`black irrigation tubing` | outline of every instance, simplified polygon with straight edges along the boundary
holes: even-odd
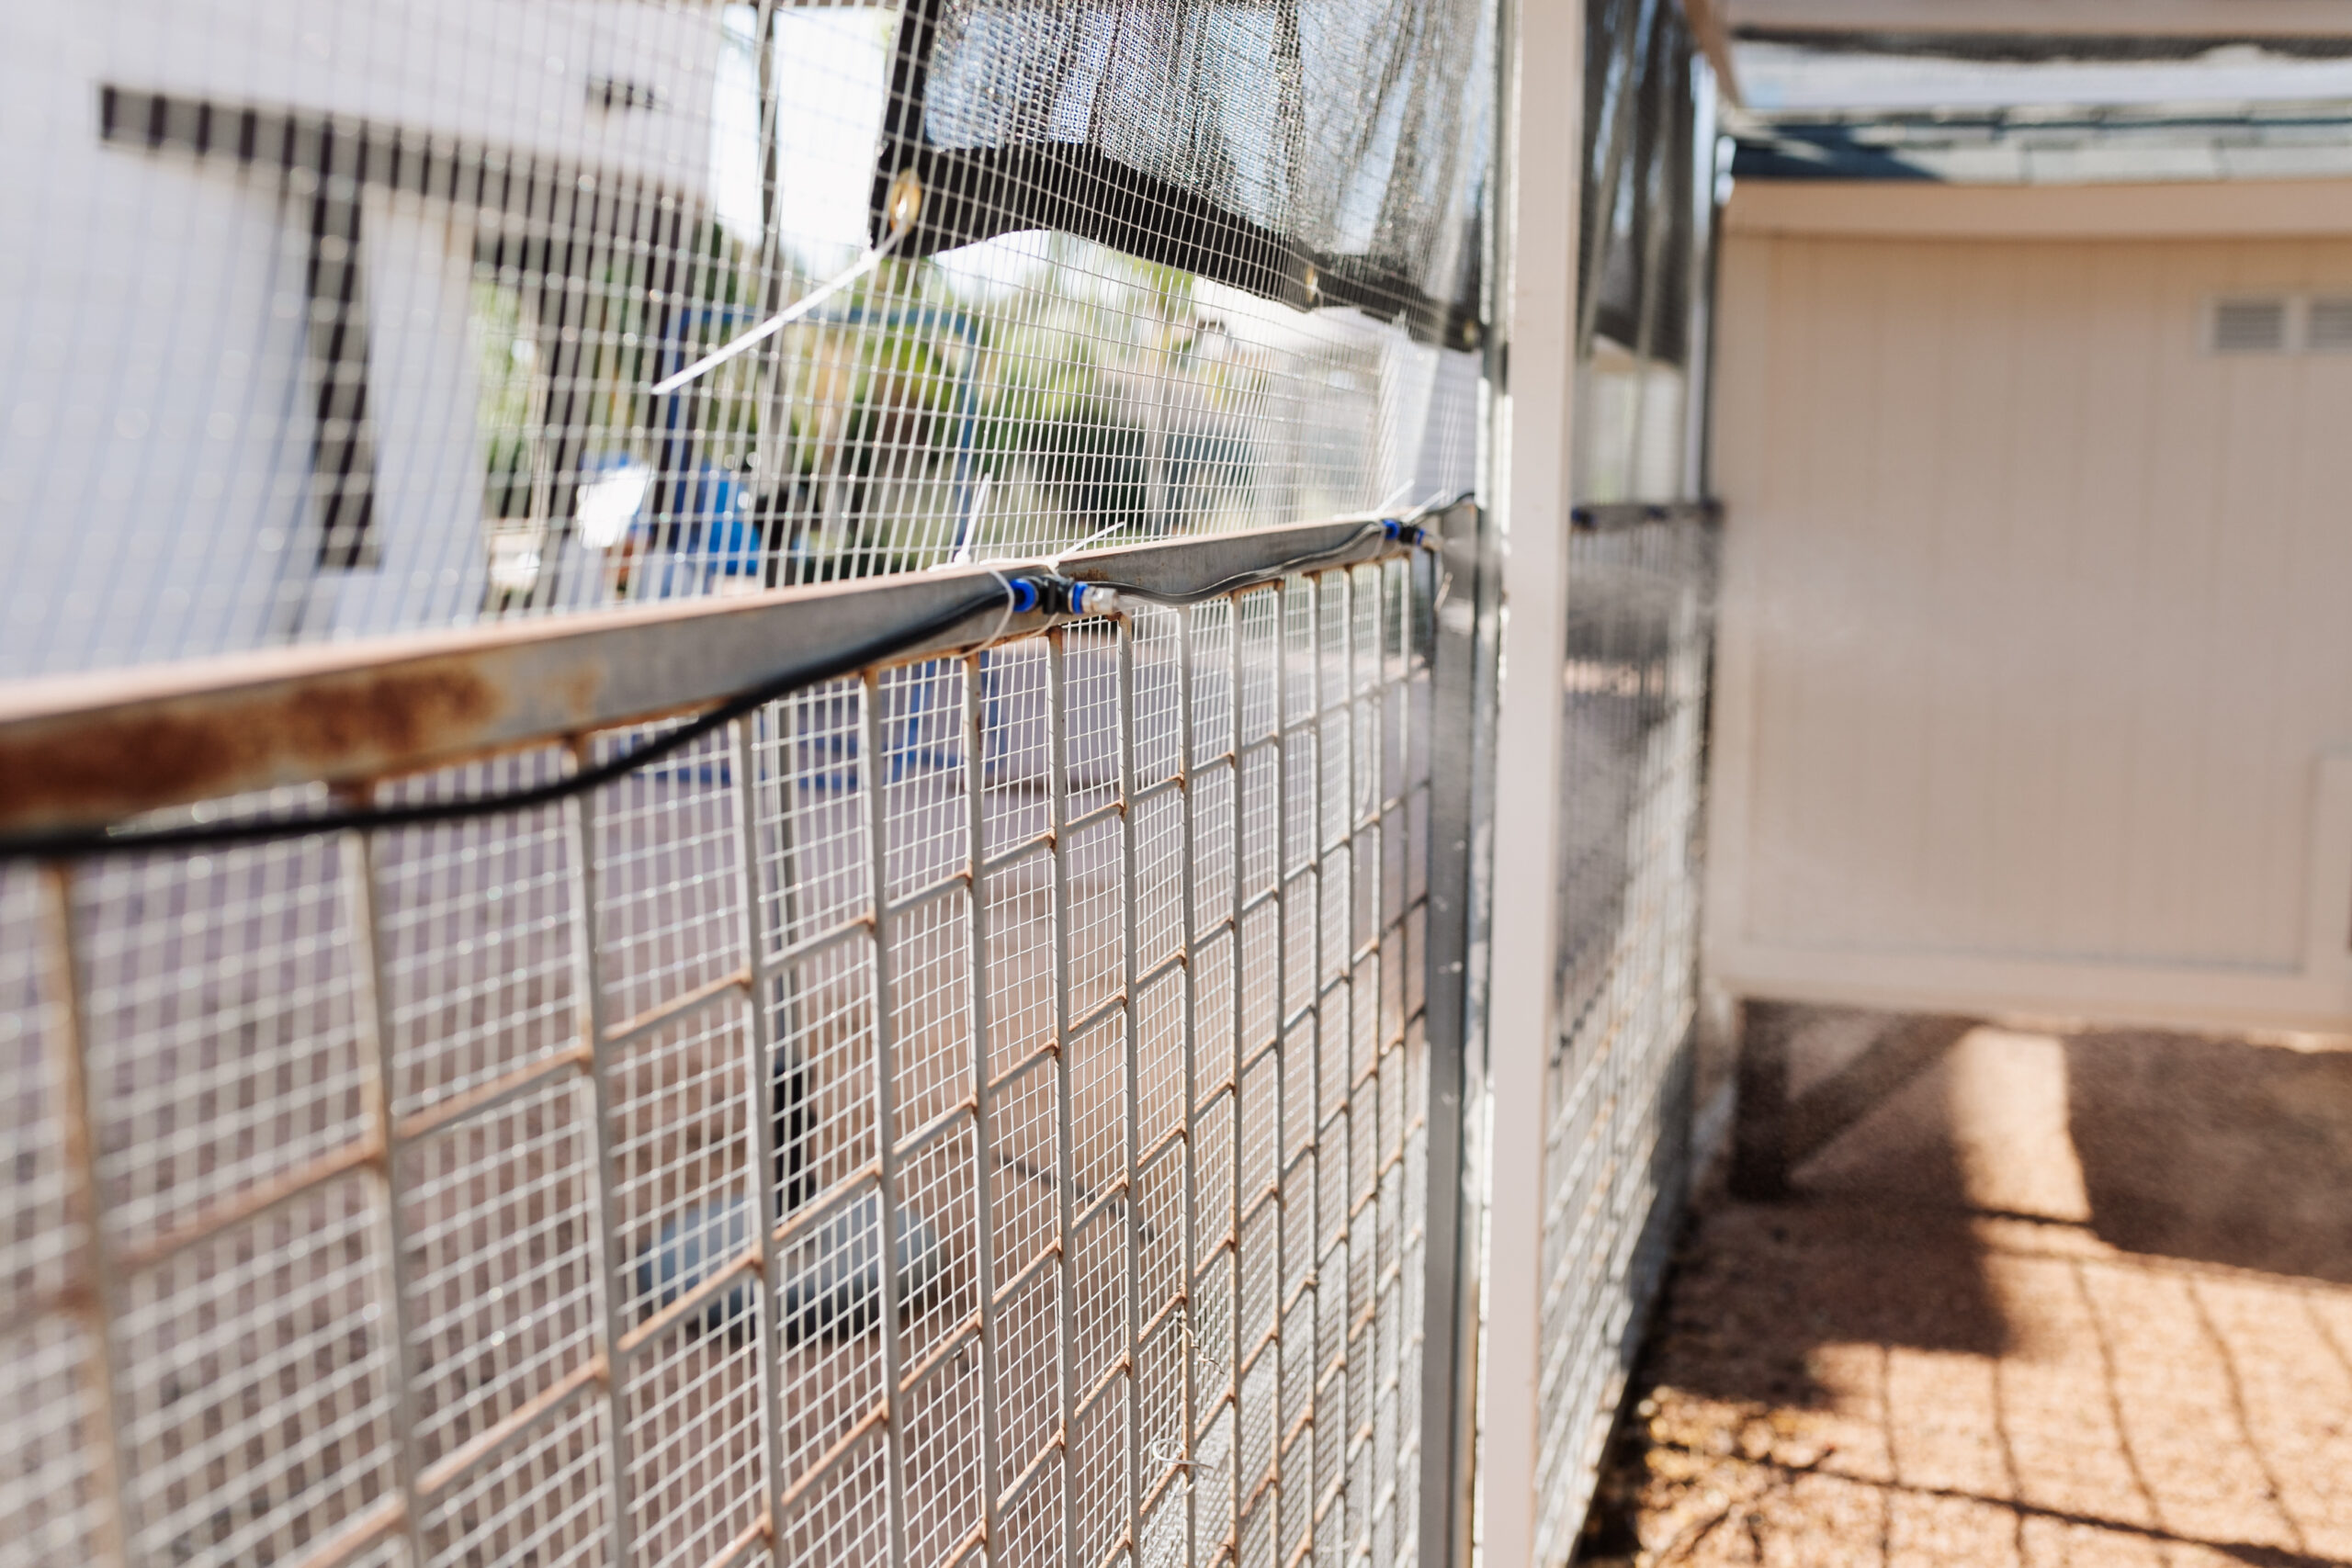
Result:
[[[1087,579],[1082,585],[1089,592],[1106,591],[1156,604],[1180,606],[1199,604],[1351,554],[1370,536],[1384,535],[1390,539],[1419,539],[1419,526],[1387,519],[1367,522],[1337,546],[1288,559],[1278,568],[1243,571],[1194,590],[1172,592],[1111,579]]]
[[[1198,604],[1349,555],[1374,533],[1412,545],[1424,542],[1419,524],[1383,519],[1366,523],[1340,544],[1228,577],[1199,590],[1172,593],[1124,582],[1068,578],[1035,570],[1016,571],[972,595],[919,620],[788,668],[722,701],[688,722],[612,758],[538,785],[453,800],[336,807],[288,817],[265,817],[147,829],[86,827],[0,835],[0,861],[71,858],[244,844],[335,832],[391,829],[441,824],[546,806],[617,780],[688,745],[732,720],[797,690],[867,668],[993,608],[1069,610],[1073,589],[1111,592],[1161,605]]]
[[[453,800],[334,808],[291,817],[246,818],[153,829],[82,828],[0,836],[0,860],[73,857],[254,842],[332,832],[396,829],[451,822],[549,805],[618,779],[680,750],[733,719],[792,692],[863,669],[1007,602],[1009,588],[993,585],[913,623],[793,666],[723,701],[686,723],[606,761],[536,786]]]

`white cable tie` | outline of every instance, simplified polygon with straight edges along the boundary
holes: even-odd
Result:
[[[1440,487],[1416,503],[1408,515],[1417,520],[1433,515],[1441,512],[1448,510],[1458,497],[1451,494],[1444,487]]]
[[[997,643],[1006,630],[1014,613],[1015,594],[1011,581],[1002,571],[992,566],[985,569],[996,579],[1004,592],[1004,607],[998,625],[981,644],[982,650]]]
[[[1396,520],[1409,513],[1401,513],[1396,509],[1412,494],[1412,484],[1408,483],[1393,492],[1380,503],[1377,509],[1370,512],[1339,514],[1329,519],[1336,523],[1368,523]]]
[[[666,395],[732,358],[804,316],[872,271],[895,250],[911,230],[921,206],[922,191],[910,172],[904,172],[894,184],[888,206],[892,224],[885,239],[847,269],[772,317],[651,387],[653,396]]]
[[[968,565],[978,539],[987,506],[992,493],[992,474],[983,472],[974,488],[964,525],[964,538],[944,564],[953,566]]]
[[[1061,575],[1061,561],[1067,555],[1083,550],[1095,542],[1127,526],[1126,523],[1123,520],[1113,522],[1050,557],[1044,558],[1039,564],[1057,575]]]
[[[804,316],[874,269],[896,246],[903,231],[895,231],[878,246],[867,252],[856,264],[775,315],[650,388],[654,396],[666,395],[749,349]]]

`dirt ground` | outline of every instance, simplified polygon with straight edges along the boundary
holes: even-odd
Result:
[[[1702,1198],[1660,1308],[1578,1561],[1592,1564],[2160,1564],[2290,1567],[2352,1562],[2352,1041],[2300,1037],[2251,1042],[2163,1034],[1982,1028],[1797,1171],[1795,1198],[1768,1206]],[[1840,1048],[1819,1025],[1795,1055],[1796,1091]]]

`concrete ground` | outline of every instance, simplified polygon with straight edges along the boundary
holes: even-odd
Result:
[[[1660,1308],[1579,1561],[1612,1564],[2266,1565],[2352,1564],[2352,1041],[2294,1037],[2255,1042],[2154,1033],[1984,1029],[1798,1169],[1794,1200],[1767,1206],[1703,1199]],[[1836,1050],[1834,1020],[1796,1053],[1797,1091]]]

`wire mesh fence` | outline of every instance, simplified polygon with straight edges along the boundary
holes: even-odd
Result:
[[[1696,1007],[1699,829],[1715,563],[1715,524],[1703,510],[1655,508],[1648,518],[1580,528],[1571,536],[1560,824],[1558,1006],[1561,1032],[1547,1069],[1540,1415],[1540,1560],[1563,1562],[1571,1555],[1639,1336],[1640,1319],[1658,1283],[1690,1173],[1690,1030]]]
[[[0,674],[65,671],[1059,550],[1087,540],[1205,533],[1402,507],[1472,488],[1478,206],[1484,187],[1492,28],[1482,0],[1350,0],[1301,17],[1177,0],[1091,7],[999,0],[812,6],[675,0],[115,1],[26,14],[1,64],[0,227],[27,239],[0,258],[0,326],[17,370],[0,397],[0,502],[46,523],[6,538]]]
[[[22,1562],[1402,1562],[1413,1558],[1427,1077],[1421,961],[1428,916],[1430,575],[1397,558],[856,675],[784,699],[627,777],[557,806],[437,826],[9,870],[0,893],[9,1005],[4,1382],[22,1420],[0,1435],[1,1561]],[[641,735],[635,725],[378,784],[379,799],[468,793],[557,775]]]

